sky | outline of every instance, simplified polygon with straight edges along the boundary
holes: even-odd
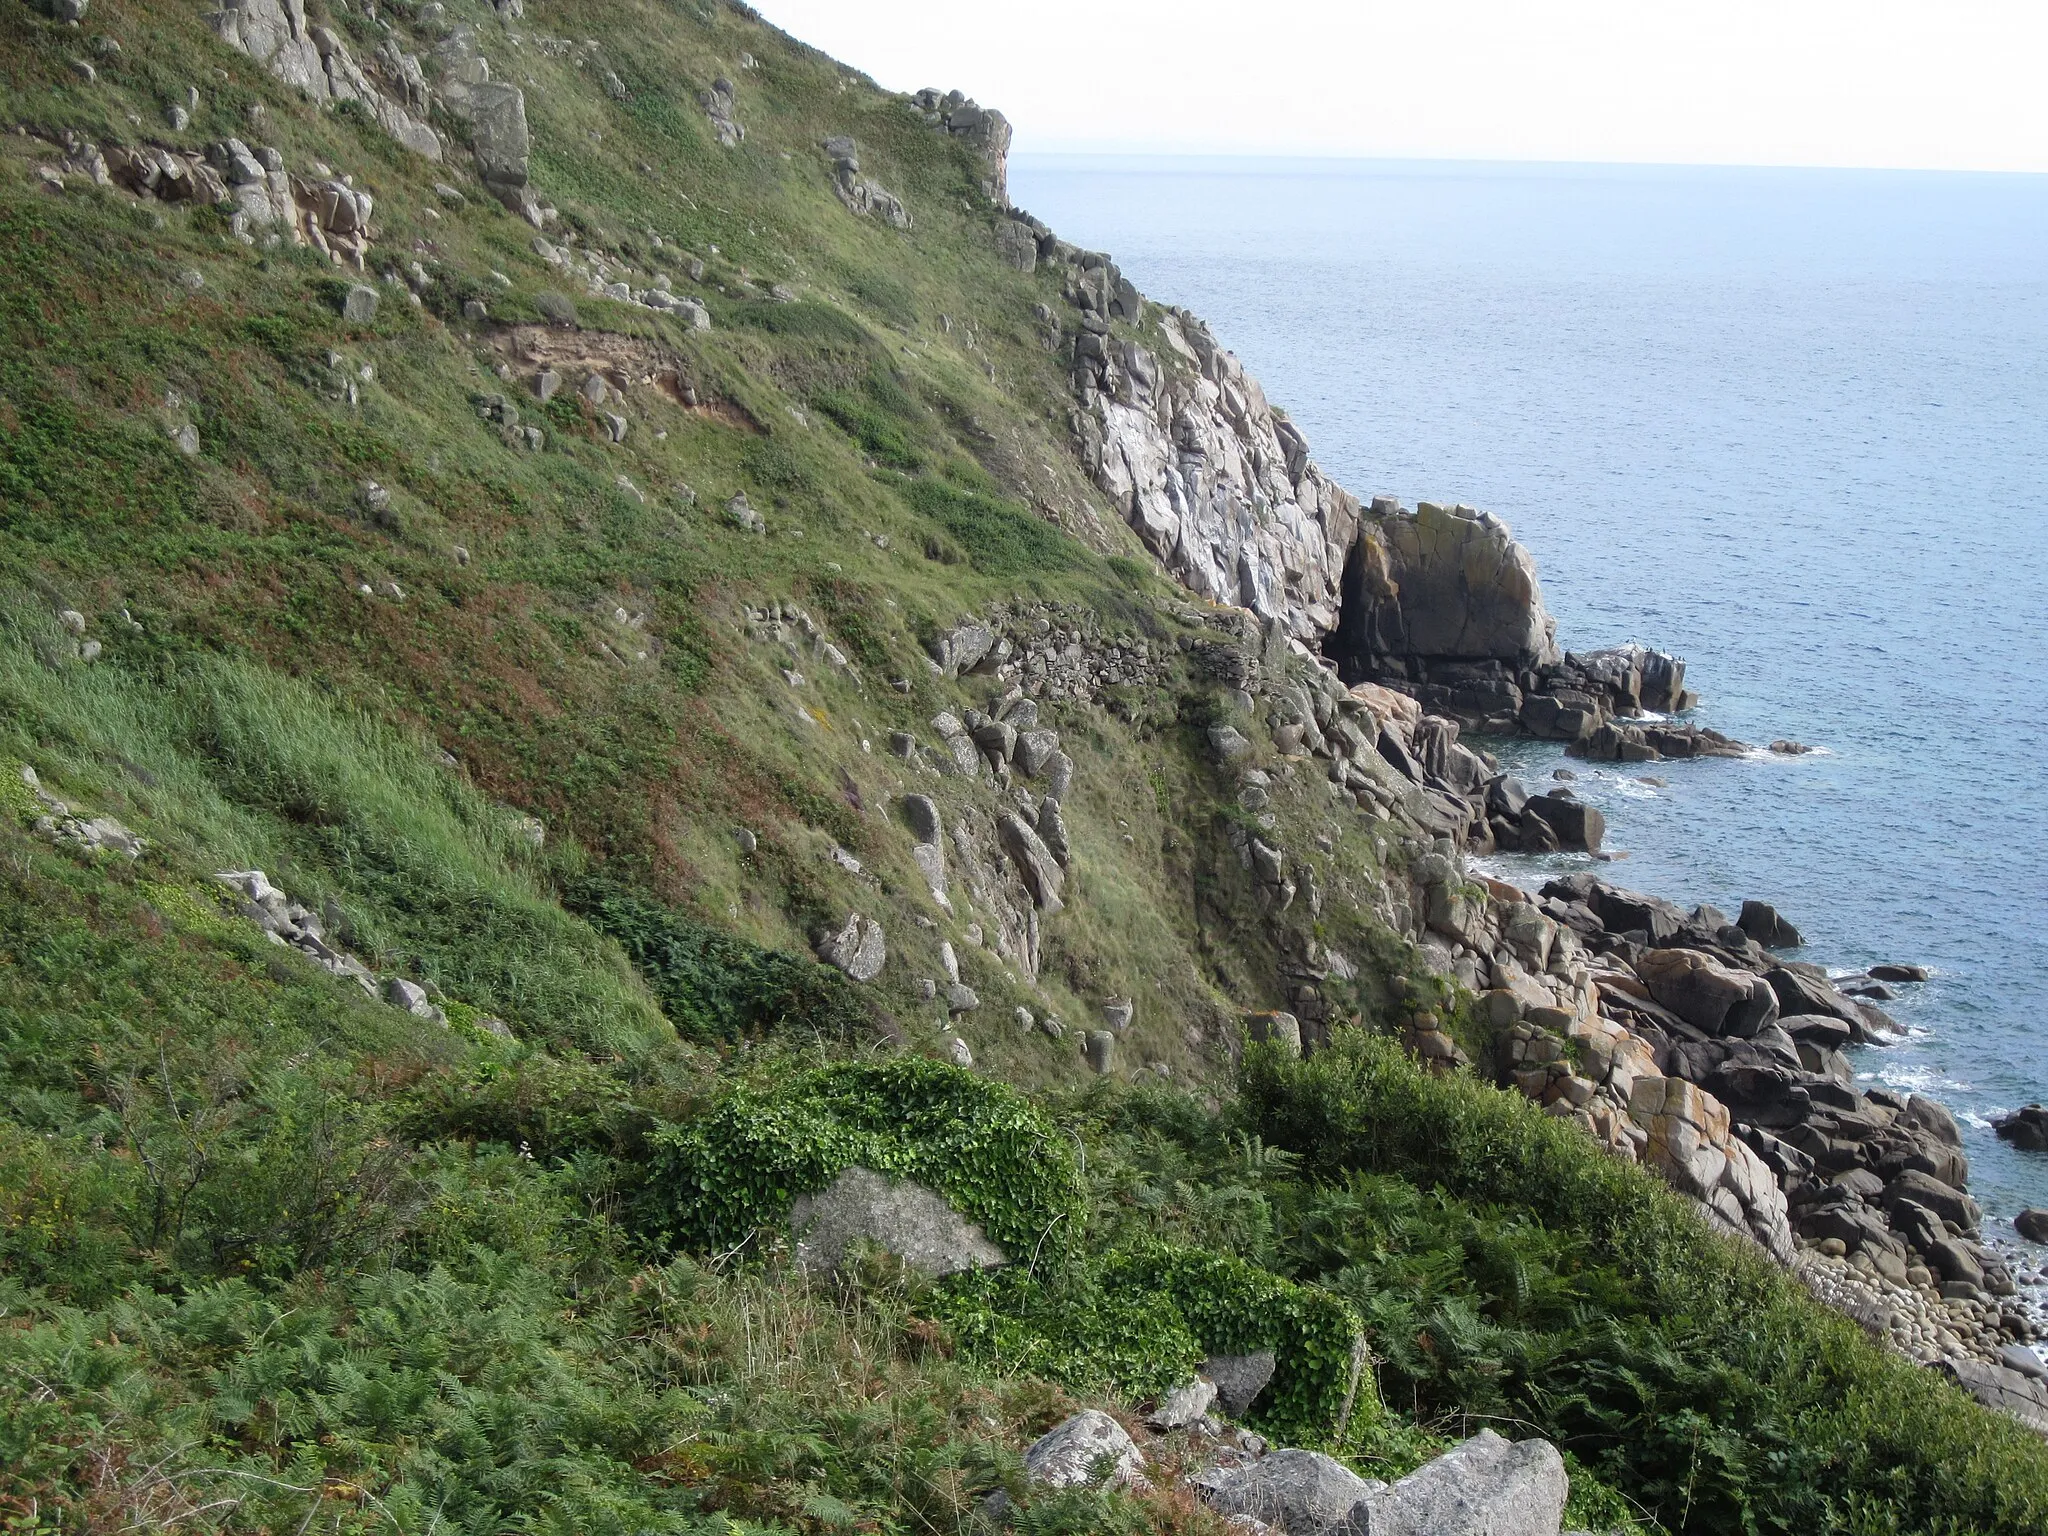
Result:
[[[1107,152],[1866,167],[2048,172],[2048,0],[1264,0],[1033,0],[1029,5],[973,0],[756,0],[768,20],[894,89],[957,88],[1012,118],[1018,153]]]

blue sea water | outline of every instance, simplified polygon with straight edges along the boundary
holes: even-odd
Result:
[[[1635,638],[1686,656],[1702,722],[1754,743],[1789,737],[1824,749],[1816,756],[1578,769],[1580,792],[1608,814],[1616,882],[1733,912],[1746,896],[1774,901],[1808,936],[1805,958],[1848,970],[1887,960],[1929,964],[1936,976],[1887,1007],[1911,1030],[1906,1043],[1857,1053],[1869,1080],[1938,1095],[1963,1118],[1976,1191],[2003,1237],[2022,1205],[2048,1205],[2048,1159],[1996,1141],[1989,1116],[2048,1095],[2048,248],[2048,178],[1851,172],[1019,157],[1011,194],[1074,243],[1109,251],[1150,296],[1200,313],[1303,428],[1323,466],[1356,492],[1469,503],[1501,514],[1535,553],[1564,644],[1579,650]],[[1502,748],[1534,780],[1565,762],[1551,747]],[[1506,858],[1499,872],[1531,884],[1552,861]]]

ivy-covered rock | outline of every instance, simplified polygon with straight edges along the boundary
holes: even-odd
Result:
[[[1366,1350],[1363,1325],[1348,1303],[1321,1288],[1294,1283],[1235,1256],[1154,1242],[1116,1254],[1105,1267],[1105,1287],[1114,1293],[1158,1292],[1169,1297],[1208,1356],[1243,1355],[1270,1349],[1276,1358],[1274,1377],[1253,1403],[1248,1415],[1255,1426],[1279,1439],[1305,1444],[1345,1443],[1380,1416],[1381,1409]]]
[[[1111,1255],[1097,1265],[1077,1263],[1054,1275],[1021,1269],[956,1277],[942,1285],[932,1308],[964,1353],[1011,1371],[1036,1374],[1081,1390],[1116,1390],[1136,1397],[1164,1395],[1185,1384],[1207,1357],[1272,1351],[1274,1377],[1247,1414],[1249,1423],[1278,1439],[1313,1445],[1346,1444],[1377,1421],[1382,1411],[1364,1345],[1363,1326],[1347,1302],[1319,1288],[1297,1284],[1230,1255],[1149,1242]]]
[[[692,1251],[724,1251],[744,1241],[757,1229],[784,1225],[798,1196],[819,1194],[847,1169],[857,1167],[929,1187],[1020,1263],[1065,1257],[1084,1217],[1082,1186],[1070,1144],[1016,1091],[949,1065],[916,1057],[821,1066],[770,1084],[736,1088],[693,1121],[659,1125],[651,1135],[650,1216],[673,1245]]]

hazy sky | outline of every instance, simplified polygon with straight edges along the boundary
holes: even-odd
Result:
[[[959,88],[1012,117],[1022,152],[1090,149],[1462,158],[1823,165],[2048,171],[2048,0],[1266,0],[763,0],[768,19],[895,89]]]

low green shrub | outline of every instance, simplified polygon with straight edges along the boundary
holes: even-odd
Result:
[[[935,1188],[1020,1264],[1063,1257],[1075,1240],[1085,1209],[1073,1150],[1044,1116],[1015,1090],[922,1057],[820,1066],[763,1085],[737,1087],[706,1113],[685,1123],[660,1125],[650,1134],[649,1222],[670,1241],[692,1252],[733,1249],[760,1229],[783,1222],[796,1196],[821,1190],[848,1167],[860,1166]]]
[[[857,346],[867,344],[869,334],[858,321],[837,307],[814,300],[805,299],[787,303],[765,300],[747,301],[732,305],[726,312],[729,324],[782,337]]]
[[[925,1309],[948,1329],[959,1352],[994,1374],[1037,1376],[1080,1392],[1108,1392],[1139,1398],[1160,1396],[1191,1380],[1208,1352],[1173,1297],[1158,1287],[1107,1286],[1100,1272],[1085,1266],[1072,1266],[1041,1277],[1022,1267],[964,1273],[938,1283]]]
[[[1276,1375],[1249,1414],[1250,1423],[1290,1445],[1344,1445],[1373,1432],[1382,1414],[1362,1347],[1363,1327],[1348,1304],[1317,1287],[1298,1285],[1233,1256],[1150,1241],[1040,1276],[1019,1268],[954,1276],[937,1286],[929,1306],[964,1352],[994,1371],[1039,1375],[1078,1390],[1108,1390],[1139,1398],[1160,1395],[1188,1382],[1204,1357],[1273,1350]]]
[[[1231,1255],[1155,1242],[1117,1253],[1106,1266],[1105,1285],[1113,1294],[1156,1290],[1170,1297],[1207,1354],[1243,1354],[1271,1348],[1276,1356],[1275,1376],[1251,1412],[1252,1423],[1279,1439],[1296,1444],[1344,1443],[1367,1431],[1382,1412],[1364,1349],[1364,1328],[1348,1303],[1320,1287],[1295,1283]]]
[[[827,1039],[849,1041],[873,1033],[877,1018],[871,1006],[841,974],[807,957],[770,950],[705,925],[616,881],[591,877],[568,892],[568,906],[622,946],[682,1035],[701,1041],[721,1041],[798,1029]]]
[[[2037,1532],[2048,1527],[2048,1450],[2017,1423],[1981,1409],[1934,1374],[1884,1353],[1755,1250],[1716,1234],[1660,1182],[1520,1099],[1470,1078],[1429,1076],[1383,1039],[1348,1030],[1304,1063],[1261,1048],[1246,1053],[1238,1112],[1256,1134],[1298,1153],[1314,1187],[1289,1221],[1294,1262],[1406,1337],[1390,1341],[1392,1380],[1425,1413],[1458,1422],[1467,1411],[1514,1418],[1558,1443],[1666,1529],[1687,1533]]]
[[[914,473],[925,465],[925,457],[906,436],[903,422],[892,418],[866,393],[836,390],[820,394],[815,400],[817,407],[862,447],[876,462],[891,469]]]

